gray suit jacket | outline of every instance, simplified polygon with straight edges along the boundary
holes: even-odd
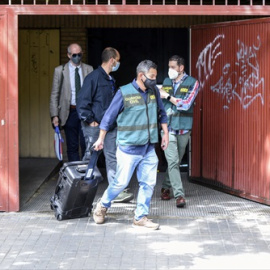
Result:
[[[67,62],[64,66],[64,71],[63,69],[63,65],[56,67],[54,73],[52,87],[50,102],[50,114],[51,118],[57,116],[59,117],[61,127],[62,126],[64,126],[66,122],[69,115],[71,99],[71,87],[70,82],[69,67]],[[93,67],[89,65],[82,63],[81,64],[83,79],[91,72],[93,71]],[[63,82],[61,91],[61,95],[60,92],[60,87],[62,72],[63,74]]]

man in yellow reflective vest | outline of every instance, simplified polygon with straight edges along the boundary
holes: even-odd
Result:
[[[137,67],[137,78],[127,85],[120,87],[104,116],[101,122],[99,138],[94,144],[95,150],[99,150],[103,148],[105,136],[111,124],[117,119],[117,169],[114,181],[110,184],[103,194],[102,198],[98,201],[93,214],[94,221],[98,224],[104,223],[107,210],[110,207],[113,200],[129,183],[134,171],[136,170],[139,187],[137,199],[137,206],[134,213],[133,227],[137,227],[157,230],[160,224],[153,222],[147,218],[149,211],[150,203],[156,183],[158,160],[155,150],[155,145],[158,141],[158,122],[161,126],[163,131],[161,146],[164,151],[168,144],[168,139],[167,118],[159,92],[156,88],[157,65],[149,60],[143,60]]]

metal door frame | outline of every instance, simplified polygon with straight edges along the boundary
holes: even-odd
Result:
[[[270,15],[270,6],[237,6],[226,6],[221,9],[220,6],[184,5],[25,5],[1,5],[1,10],[0,14],[3,20],[3,25],[0,24],[3,32],[3,38],[0,43],[0,51],[4,54],[0,59],[1,67],[6,67],[0,74],[4,83],[4,87],[1,94],[1,99],[3,95],[3,100],[0,100],[2,109],[0,114],[1,132],[3,131],[5,137],[0,137],[0,152],[4,154],[0,159],[0,173],[2,189],[5,202],[0,210],[9,212],[14,211],[19,211],[19,151],[18,128],[18,16],[21,15],[114,15],[237,15],[266,16]]]

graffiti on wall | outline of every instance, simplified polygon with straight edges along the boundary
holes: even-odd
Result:
[[[232,102],[237,99],[245,110],[254,100],[259,99],[263,106],[264,103],[264,79],[260,74],[260,68],[257,56],[257,54],[261,46],[261,40],[259,36],[257,36],[256,40],[251,47],[240,40],[237,41],[236,59],[234,63],[226,63],[223,67],[221,76],[215,84],[209,87],[212,91],[222,96],[225,101],[224,109],[229,109]],[[208,44],[200,54],[196,66],[198,70],[199,78],[202,88],[214,71],[214,66],[216,59],[223,53],[220,49],[221,36],[224,40],[225,35],[218,35],[212,42]]]
[[[203,88],[205,83],[213,73],[213,69],[216,62],[216,60],[222,53],[220,49],[221,44],[221,40],[225,38],[225,36],[223,35],[217,35],[214,40],[208,44],[200,54],[198,58],[198,60],[196,64],[196,67],[198,71],[198,79],[200,83],[201,88]]]

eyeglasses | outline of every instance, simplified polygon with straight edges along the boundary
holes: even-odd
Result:
[[[82,53],[77,53],[79,54],[72,54],[73,59],[74,58],[78,56],[79,57],[83,56],[82,55]]]

